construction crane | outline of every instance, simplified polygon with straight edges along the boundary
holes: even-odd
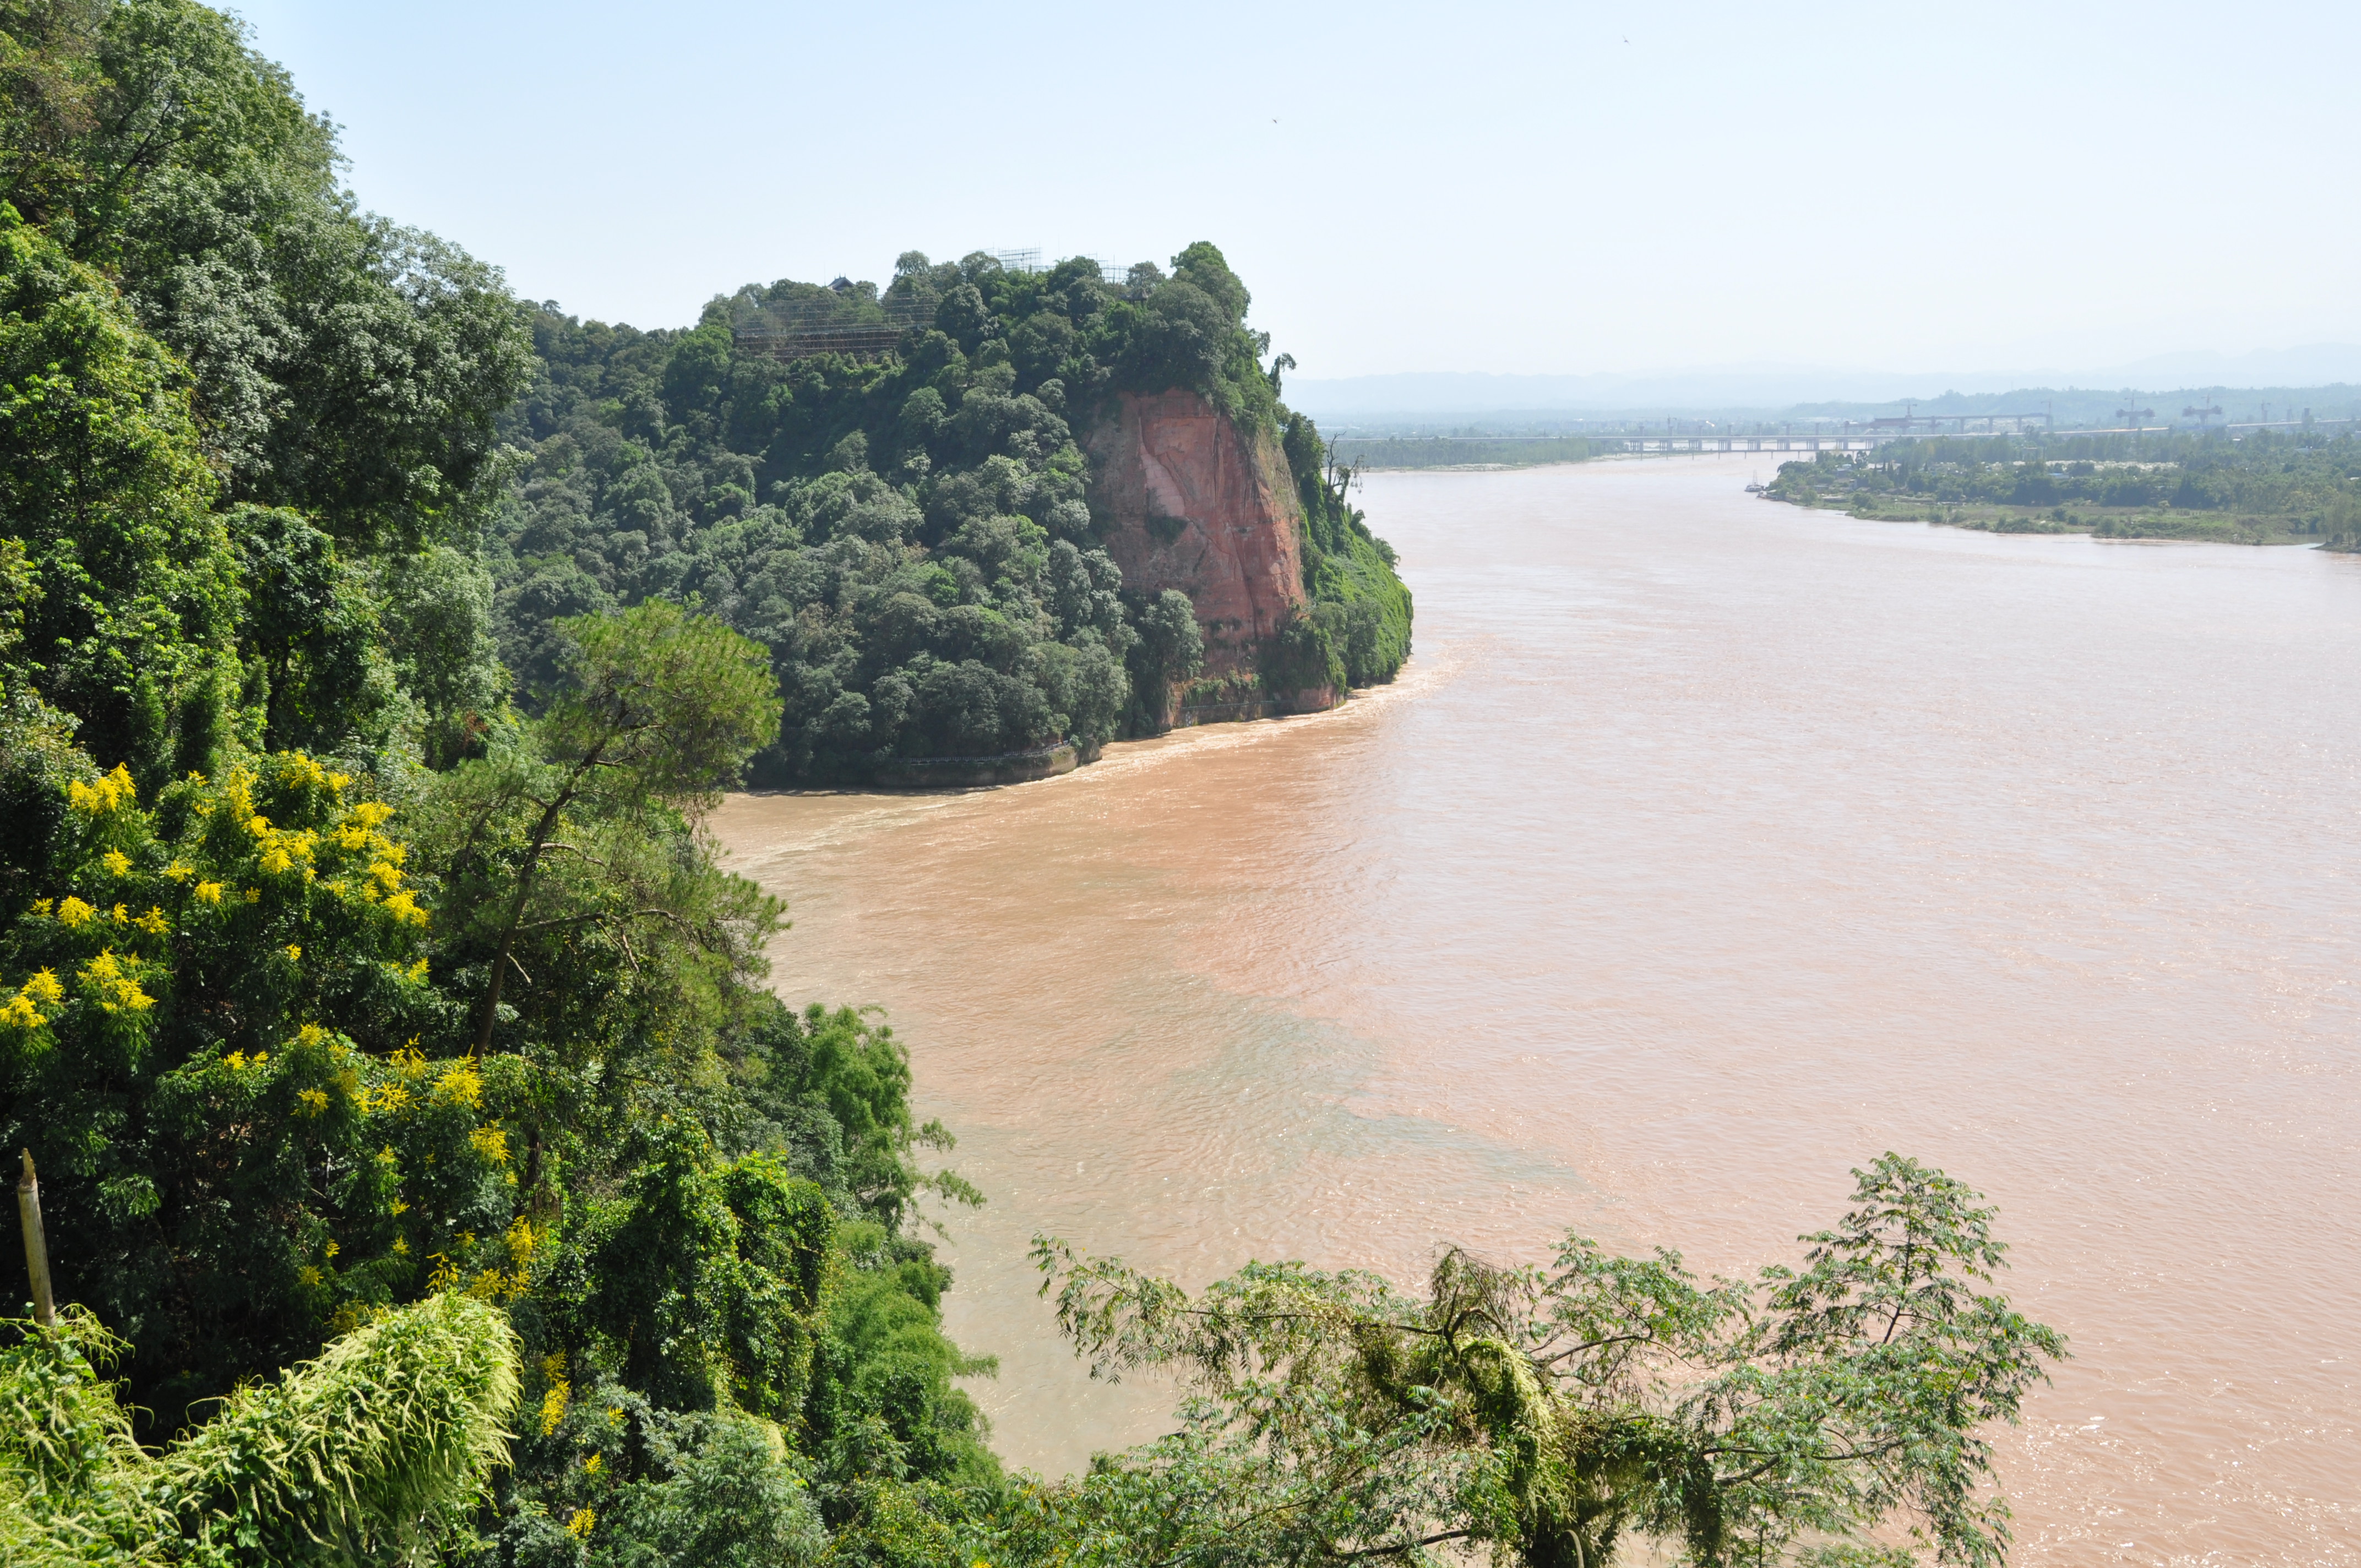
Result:
[[[2222,416],[2223,409],[2217,405],[2201,406],[2186,406],[2182,411],[2182,418],[2196,418],[2202,429],[2209,418]]]
[[[2125,421],[2142,421],[2155,417],[2155,411],[2151,409],[2119,409],[2114,411],[2114,418]]]

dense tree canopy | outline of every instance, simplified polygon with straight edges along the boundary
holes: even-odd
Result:
[[[711,303],[692,331],[643,333],[544,313],[533,327],[544,371],[505,428],[532,456],[500,519],[502,647],[529,688],[551,674],[550,627],[566,616],[661,596],[696,602],[771,649],[785,707],[779,741],[756,762],[757,777],[779,782],[862,777],[895,757],[991,755],[1071,738],[1084,749],[1166,722],[1159,685],[1191,671],[1168,608],[1125,587],[1085,498],[1086,461],[1076,437],[1116,390],[1197,389],[1237,420],[1280,434],[1306,512],[1307,605],[1275,682],[1342,685],[1389,679],[1408,653],[1409,602],[1385,550],[1332,481],[1317,431],[1278,403],[1278,370],[1261,367],[1267,339],[1245,327],[1249,294],[1211,244],[1182,251],[1170,275],[1143,263],[1118,287],[1080,258],[1038,273],[1009,270],[980,253],[949,265],[906,254],[890,284],[752,285]],[[897,347],[883,358],[834,353],[785,362],[759,351],[768,334],[866,327]]]

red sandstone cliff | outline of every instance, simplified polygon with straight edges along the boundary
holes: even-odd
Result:
[[[1084,441],[1091,463],[1090,499],[1094,516],[1113,521],[1106,543],[1128,588],[1152,593],[1176,588],[1191,598],[1205,643],[1205,677],[1253,676],[1263,647],[1302,605],[1301,509],[1283,454],[1267,431],[1243,432],[1196,391],[1176,389],[1155,394],[1118,393],[1116,418],[1099,421]],[[1259,711],[1311,711],[1333,706],[1340,694],[1324,686],[1301,692],[1265,692],[1246,701],[1217,705]],[[1180,720],[1253,715],[1202,707],[1181,710]]]

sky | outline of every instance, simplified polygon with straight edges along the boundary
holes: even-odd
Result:
[[[2361,140],[2350,114],[2361,5],[826,5],[683,0],[659,6],[594,0],[255,0],[236,7],[313,106],[340,124],[351,186],[368,208],[443,235],[503,269],[520,294],[643,328],[689,323],[706,300],[751,280],[889,278],[896,255],[1016,247],[1161,262],[1197,238],[1218,244],[1256,296],[1252,319],[1313,378],[1424,371],[1580,375],[1773,366],[1938,372],[2111,366],[2185,352],[2242,355],[2361,339]]]

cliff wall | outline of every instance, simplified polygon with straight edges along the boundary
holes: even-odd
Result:
[[[1205,644],[1204,681],[1229,686],[1217,699],[1172,705],[1180,724],[1333,707],[1342,695],[1330,686],[1270,692],[1257,684],[1261,654],[1305,601],[1301,560],[1302,517],[1286,459],[1268,432],[1242,430],[1195,391],[1175,389],[1153,394],[1118,393],[1113,417],[1101,419],[1087,434],[1092,513],[1107,523],[1106,545],[1129,588],[1151,594],[1176,588],[1191,598]]]

